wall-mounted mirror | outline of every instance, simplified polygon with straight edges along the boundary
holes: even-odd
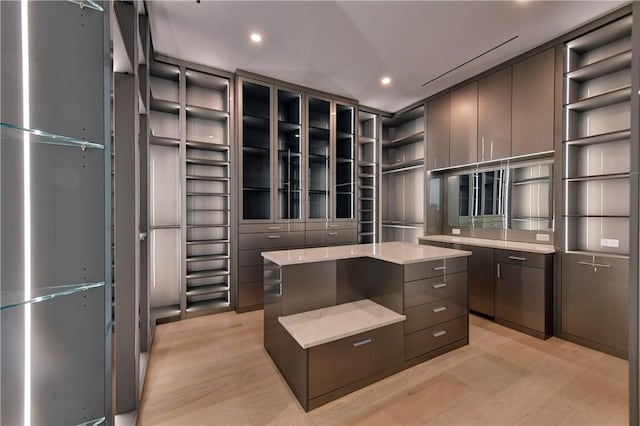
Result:
[[[504,229],[517,231],[553,231],[553,160],[545,160],[540,162],[502,165],[492,168],[460,171],[446,177],[445,191],[446,207],[446,228]]]

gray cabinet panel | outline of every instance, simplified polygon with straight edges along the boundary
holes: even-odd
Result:
[[[304,232],[273,232],[271,233],[241,234],[239,236],[239,246],[240,250],[261,248],[274,250],[287,248],[293,246],[299,246],[303,244],[304,238]]]
[[[353,220],[348,221],[338,221],[316,222],[310,222],[306,223],[306,231],[313,230],[324,230],[347,229],[353,229],[357,227],[357,221]]]
[[[263,279],[263,266],[261,263],[260,265],[244,266],[238,268],[238,283],[245,283],[259,281]]]
[[[496,279],[495,296],[495,314],[496,320],[502,320],[543,333],[545,332],[545,276],[544,269],[526,267],[507,263],[498,263],[500,272]]]
[[[238,226],[238,231],[240,234],[251,233],[258,233],[281,232],[304,231],[305,227],[304,223],[298,222],[292,222],[288,223],[280,223],[258,224],[242,224]]]
[[[478,86],[478,161],[485,161],[509,157],[511,153],[511,100],[512,70],[510,66],[479,80]]]
[[[345,338],[337,341],[313,347],[308,350],[308,356],[309,398],[313,398],[329,392],[389,368],[399,365],[402,361],[402,323],[388,326]]]
[[[474,311],[491,316],[495,315],[494,304],[494,249],[482,247],[464,246],[460,249],[472,251],[472,255],[469,259],[469,308]]]
[[[512,155],[514,156],[553,150],[554,136],[554,94],[555,50],[552,48],[513,65],[512,102]]]
[[[449,167],[450,161],[450,97],[448,93],[442,96],[430,101],[426,103],[427,165],[427,170],[445,167]]]
[[[453,91],[450,95],[450,165],[453,166],[477,162],[478,120],[478,82],[473,82],[467,85]]]
[[[627,259],[610,258],[581,255],[563,254],[562,287],[562,326],[563,332],[602,345],[612,348],[619,352],[626,353],[628,349],[628,305],[629,263]],[[595,267],[589,264],[601,265]]]
[[[468,317],[466,316],[409,334],[404,337],[404,360],[406,361],[430,352],[457,341],[467,338],[468,334]]]
[[[238,284],[238,306],[241,311],[244,308],[248,308],[253,307],[257,305],[262,305],[263,301],[263,281],[256,281],[258,282],[242,283]]]
[[[350,244],[357,244],[357,231],[355,228],[350,230],[332,230],[310,231],[306,232],[306,247],[319,246],[326,246]]]
[[[459,257],[457,258],[453,258],[433,261],[409,264],[404,266],[404,281],[406,282],[449,274],[466,271],[467,269],[467,257]]]
[[[454,296],[461,293],[466,293],[467,289],[467,276],[466,272],[462,272],[453,274],[405,283],[404,302],[405,309],[415,306],[436,301]]]
[[[428,327],[457,318],[467,314],[467,294],[463,292],[453,297],[426,304],[420,305],[415,307],[409,308],[405,310],[406,320],[404,324],[404,333],[408,334],[419,330]]]

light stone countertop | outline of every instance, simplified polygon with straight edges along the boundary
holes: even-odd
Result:
[[[365,244],[312,248],[261,252],[264,258],[281,266],[363,257],[368,257],[401,265],[441,259],[469,256],[472,252],[400,242],[385,242],[387,243]]]
[[[277,318],[279,322],[302,348],[306,349],[378,328],[404,321],[407,317],[397,313],[368,299],[357,301]]]
[[[457,243],[475,246],[485,247],[509,250],[521,251],[535,253],[548,254],[555,253],[555,249],[553,245],[539,244],[522,242],[499,240],[486,239],[447,235],[434,235],[432,236],[425,236],[417,238],[421,241],[427,241],[451,243]]]

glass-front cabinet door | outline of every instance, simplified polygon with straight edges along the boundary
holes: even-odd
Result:
[[[302,94],[277,88],[277,110],[278,126],[277,175],[278,192],[277,199],[277,220],[302,220]]]
[[[335,219],[354,219],[355,197],[355,184],[354,180],[355,172],[355,108],[351,106],[344,105],[336,103],[336,136],[334,180],[335,184]]]
[[[331,102],[323,99],[308,97],[308,186],[308,218],[329,220],[331,216],[330,196],[331,156],[330,118]]]
[[[242,220],[268,220],[272,218],[271,209],[271,130],[271,87],[247,81],[242,81],[242,112],[241,139],[242,149],[241,153],[242,159],[241,165],[242,215]]]

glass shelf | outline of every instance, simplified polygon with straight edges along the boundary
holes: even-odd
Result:
[[[82,9],[87,8],[97,11],[102,12],[104,12],[104,8],[99,4],[95,1],[91,0],[66,0],[68,1],[75,4],[80,6]],[[95,424],[93,423],[86,423],[89,424]]]
[[[31,142],[51,145],[72,146],[76,146],[84,149],[89,148],[104,149],[104,145],[80,139],[55,134],[44,131],[33,129],[27,129],[6,123],[0,123],[0,129],[2,129],[2,144],[6,141],[13,141],[22,142],[24,132],[36,136],[31,138]]]
[[[0,310],[4,310],[29,304],[37,303],[60,297],[74,294],[96,288],[103,287],[106,283],[102,281],[103,282],[86,283],[62,285],[49,287],[35,288],[31,290],[31,296],[29,299],[25,298],[24,291],[4,291],[0,293],[1,301]]]

